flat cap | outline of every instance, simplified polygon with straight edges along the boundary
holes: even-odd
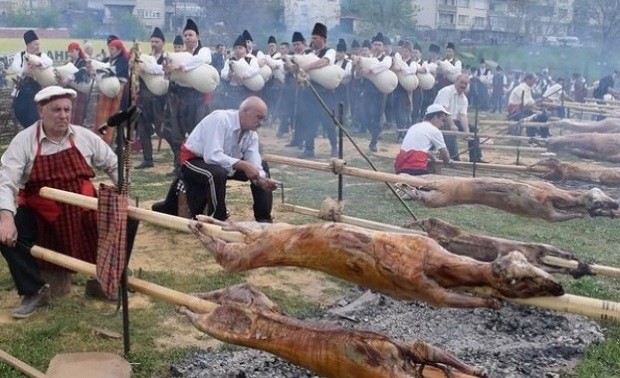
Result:
[[[75,90],[69,88],[65,88],[58,86],[49,86],[42,89],[35,95],[34,99],[35,103],[48,102],[58,97],[69,97],[73,100],[77,95]]]

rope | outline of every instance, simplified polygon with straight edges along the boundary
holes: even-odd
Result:
[[[339,159],[334,158],[330,160],[330,165],[333,173],[337,175],[343,174],[343,170],[346,164],[346,161]]]

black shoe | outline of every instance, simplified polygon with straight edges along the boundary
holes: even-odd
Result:
[[[35,313],[38,308],[46,306],[49,304],[51,296],[50,291],[50,286],[46,284],[42,287],[41,287],[37,293],[30,295],[25,295],[22,300],[20,306],[15,309],[12,313],[12,317],[16,319],[23,319],[28,317]]]
[[[287,147],[299,147],[300,145],[299,143],[295,142],[289,142],[289,143],[284,146]]]
[[[134,169],[141,169],[150,168],[154,167],[154,163],[151,161],[143,161],[138,165],[134,166]]]

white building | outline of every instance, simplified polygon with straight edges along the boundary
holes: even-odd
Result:
[[[340,21],[341,11],[341,0],[284,0],[284,22],[287,29],[291,31],[300,31],[307,39],[313,27],[316,22],[321,22],[327,26],[328,30],[338,25]]]

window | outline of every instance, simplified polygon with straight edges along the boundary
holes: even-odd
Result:
[[[455,0],[440,0],[440,5],[455,6]]]
[[[439,25],[442,26],[453,26],[454,24],[454,16],[456,15],[449,13],[439,13]]]
[[[558,17],[562,20],[567,19],[569,15],[568,10],[569,9],[561,8],[559,9],[558,10]]]
[[[469,6],[469,0],[458,0],[458,5],[459,7],[468,8]]]
[[[487,9],[487,1],[483,0],[472,0],[472,2],[473,8],[478,9]]]
[[[468,25],[469,23],[469,16],[465,15],[459,15],[458,18],[458,24],[461,25]]]
[[[485,18],[483,17],[474,17],[474,24],[473,26],[477,28],[484,28],[485,26]]]

